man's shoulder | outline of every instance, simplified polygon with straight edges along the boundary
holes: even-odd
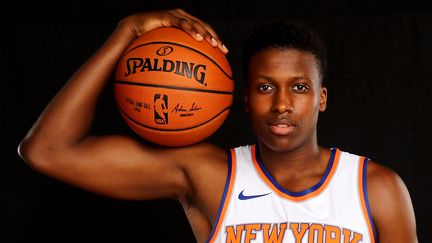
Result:
[[[368,178],[375,178],[379,179],[381,177],[388,178],[392,178],[397,177],[397,173],[388,167],[383,164],[372,159],[369,154],[362,152],[347,150],[338,147],[334,147],[330,149],[333,150],[337,150],[346,157],[351,157],[356,159],[358,160],[362,159],[365,164],[366,165]]]
[[[355,157],[356,158],[361,159],[364,163],[363,169],[366,169],[367,183],[369,189],[378,192],[384,190],[384,191],[397,190],[404,184],[400,176],[394,170],[382,163],[374,160],[368,155],[366,153],[358,152],[354,152],[347,150],[347,151],[339,149],[343,153],[347,156]]]
[[[226,163],[227,159],[228,159],[228,155],[230,148],[226,148],[218,146],[208,142],[202,142],[190,146],[177,148],[172,150],[166,151],[168,153],[172,153],[175,157],[180,158],[184,163],[189,164],[201,164],[216,163],[214,162],[221,163]]]
[[[383,164],[372,159],[369,154],[362,152],[347,150],[337,147],[331,148],[331,150],[335,150],[334,149],[338,150],[346,156],[349,156],[363,159],[367,164],[368,172],[368,176],[369,174],[373,176],[384,174],[387,176],[392,176],[396,173],[391,169]]]
[[[360,151],[356,151],[339,147],[332,147],[331,146],[330,151],[335,151],[344,156],[344,158],[350,158],[353,160],[355,160],[365,162],[366,166],[369,167],[376,167],[374,166],[379,164],[371,160],[370,154]]]

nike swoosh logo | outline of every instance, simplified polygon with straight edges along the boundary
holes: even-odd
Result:
[[[246,200],[262,197],[270,194],[271,192],[265,194],[251,195],[245,195],[243,194],[244,190],[238,195],[238,199],[241,200]]]

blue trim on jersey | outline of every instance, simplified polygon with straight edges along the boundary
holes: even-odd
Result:
[[[321,186],[326,180],[331,170],[333,165],[336,152],[336,148],[331,149],[331,153],[328,165],[323,176],[319,182],[315,185],[310,188],[303,191],[297,192],[292,192],[283,188],[284,187],[280,186],[267,170],[264,165],[260,159],[260,153],[258,143],[255,147],[256,152],[255,157],[258,164],[263,172],[273,185],[277,188],[282,192],[290,196],[297,197],[304,196],[315,191],[321,187]]]
[[[368,196],[367,183],[367,169],[369,158],[365,158],[364,161],[363,166],[362,177],[363,189],[363,193],[367,210],[369,221],[371,224],[371,225],[373,232],[373,236],[375,240],[375,242],[379,242],[377,240],[377,235],[374,222],[373,221],[371,212],[370,207]]]
[[[213,226],[212,227],[212,231],[209,236],[206,242],[209,243],[212,238],[215,232],[217,226],[219,222],[222,211],[225,204],[226,197],[228,192],[231,178],[232,168],[232,162],[231,151],[229,148],[227,153],[228,155],[228,170],[227,177],[225,185],[224,190],[217,215],[217,217]]]

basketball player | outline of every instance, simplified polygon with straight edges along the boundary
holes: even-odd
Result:
[[[277,25],[258,31],[246,45],[245,58],[248,80],[248,86],[245,102],[258,141],[256,145],[240,147],[228,152],[206,142],[183,148],[150,147],[123,135],[95,136],[89,134],[97,101],[121,54],[133,40],[147,31],[158,27],[173,26],[183,29],[198,41],[207,41],[224,53],[228,51],[215,32],[208,24],[180,9],[142,13],[124,18],[103,45],[70,79],[52,100],[19,146],[19,153],[26,162],[36,170],[70,184],[106,196],[123,199],[144,200],[170,198],[178,200],[182,205],[198,242],[367,242],[406,243],[417,242],[415,219],[409,194],[401,178],[394,172],[363,157],[343,152],[336,148],[329,149],[318,146],[316,133],[318,114],[326,109],[327,91],[321,82],[325,66],[325,59],[320,42],[309,32],[295,26]]]

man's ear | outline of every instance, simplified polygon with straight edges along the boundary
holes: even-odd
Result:
[[[324,112],[326,110],[327,102],[328,91],[327,90],[325,87],[321,87],[320,96],[320,109],[319,107],[320,112]]]

